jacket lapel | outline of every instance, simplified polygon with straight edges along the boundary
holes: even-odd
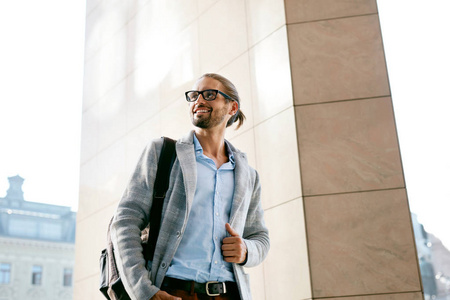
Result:
[[[177,141],[176,146],[177,157],[181,168],[185,190],[186,198],[188,209],[192,206],[192,203],[194,198],[197,180],[197,167],[196,163],[195,152],[193,142],[193,130],[190,134]]]
[[[248,164],[246,154],[239,151],[232,147],[234,155],[235,161],[235,171],[234,169],[235,175],[235,187],[231,212],[230,219],[230,224],[233,228],[233,223],[239,209],[244,200],[246,192],[248,179]]]

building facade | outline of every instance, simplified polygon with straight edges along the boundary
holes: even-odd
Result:
[[[24,201],[22,187],[24,179],[19,176],[9,177],[10,186],[5,197],[0,199],[0,300],[9,300],[37,299],[44,300],[71,300],[73,296],[73,274],[74,266],[76,213],[71,211],[70,207],[60,206]]]
[[[419,222],[416,214],[412,214],[412,219],[420,267],[425,300],[450,300],[450,251],[443,244],[440,239],[425,230],[425,227]]]
[[[423,300],[422,288],[399,148],[376,0],[229,0],[111,1],[87,0],[87,6],[80,184],[80,197],[78,215],[74,299],[104,299],[98,290],[99,273],[98,260],[101,249],[105,247],[107,226],[144,146],[152,139],[164,136],[179,138],[192,128],[184,95],[204,72],[215,72],[229,78],[240,92],[242,109],[248,118],[239,130],[228,129],[226,138],[247,154],[250,163],[259,173],[262,186],[262,201],[272,246],[263,265],[249,269],[253,298],[257,300],[302,299],[379,300]]]

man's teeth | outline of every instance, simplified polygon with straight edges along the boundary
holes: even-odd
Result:
[[[195,112],[199,113],[198,112],[204,113],[208,112],[208,110],[198,110]]]

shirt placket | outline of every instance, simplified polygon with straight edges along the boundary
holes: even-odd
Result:
[[[216,169],[215,174],[215,187],[213,201],[213,237],[214,249],[210,280],[217,280],[220,274],[219,270],[221,269],[222,265],[221,252],[220,229],[220,202],[221,200],[219,191],[221,183],[220,176],[220,169]]]

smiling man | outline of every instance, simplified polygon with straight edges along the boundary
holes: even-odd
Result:
[[[158,159],[162,146],[162,139],[153,140],[144,151],[133,176],[120,202],[111,228],[116,257],[125,288],[132,299],[146,300],[207,299],[247,300],[251,298],[248,276],[242,267],[252,267],[261,263],[269,251],[269,236],[264,221],[260,198],[260,185],[257,172],[248,165],[246,156],[225,139],[226,128],[238,121],[238,129],[246,119],[240,108],[240,98],[234,85],[221,75],[209,73],[199,78],[192,90],[185,93],[190,109],[190,115],[194,130],[176,142],[177,158],[172,169],[164,206],[160,233],[152,262],[145,263],[140,244],[140,231],[148,223]]]

